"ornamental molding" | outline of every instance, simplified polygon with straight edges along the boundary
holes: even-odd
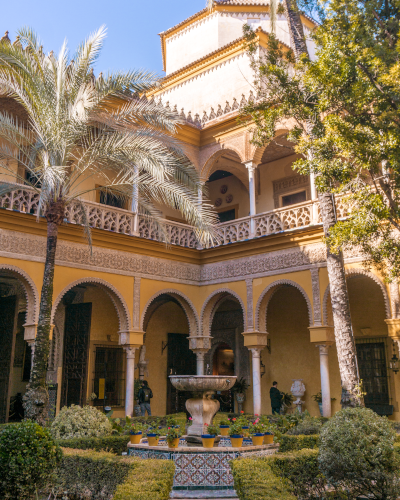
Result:
[[[39,295],[36,285],[30,276],[23,270],[16,266],[3,263],[0,263],[0,272],[5,271],[6,274],[17,279],[22,286],[23,292],[26,298],[26,309],[25,324],[33,324],[37,323],[38,319]]]
[[[222,302],[232,297],[238,301],[242,309],[244,330],[247,330],[246,307],[241,297],[234,291],[228,288],[221,288],[212,292],[205,300],[200,314],[201,324],[201,331],[203,336],[210,336],[214,316],[218,308]]]

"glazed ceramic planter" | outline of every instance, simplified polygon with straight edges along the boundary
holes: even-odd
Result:
[[[220,429],[220,435],[223,436],[229,436],[229,425],[224,425],[219,427]]]
[[[259,446],[263,445],[264,439],[264,434],[260,433],[257,433],[251,436],[252,440],[252,444],[255,446]]]
[[[204,448],[213,448],[214,446],[215,437],[214,435],[204,434],[205,435],[201,435],[202,440],[202,444]]]
[[[147,434],[148,444],[150,446],[158,446],[159,438],[160,437],[156,434]]]
[[[178,448],[179,444],[179,442],[180,438],[175,438],[175,439],[167,441],[168,447],[173,449]]]
[[[264,435],[264,445],[269,444],[273,444],[274,435],[271,433],[267,433],[265,434]]]
[[[232,446],[233,447],[238,448],[242,447],[243,441],[243,435],[231,435],[230,438]]]
[[[140,444],[140,442],[142,437],[142,433],[141,431],[137,433],[135,433],[130,435],[130,440],[131,444]]]
[[[243,432],[243,436],[245,437],[249,437],[249,426],[243,426],[242,428]]]

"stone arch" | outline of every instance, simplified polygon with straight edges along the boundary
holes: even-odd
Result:
[[[246,309],[244,303],[242,299],[237,293],[227,287],[222,289],[218,289],[211,293],[207,298],[203,305],[200,317],[201,319],[201,335],[208,338],[211,334],[211,328],[214,315],[217,309],[221,303],[228,299],[232,297],[238,301],[242,309],[243,315],[243,323],[245,331],[247,330],[247,320]]]
[[[153,295],[147,302],[143,311],[140,325],[143,332],[147,327],[147,323],[153,313],[158,308],[160,304],[157,300],[159,298],[163,295],[167,295],[180,304],[187,318],[189,326],[189,334],[192,338],[198,335],[199,323],[197,312],[191,300],[184,294],[178,290],[174,289],[163,289]]]
[[[364,269],[358,268],[345,269],[345,273],[347,280],[357,276],[364,276],[371,279],[378,285],[381,290],[383,296],[384,302],[385,307],[386,319],[391,319],[391,311],[390,302],[387,290],[384,284],[377,275],[371,272]],[[328,284],[323,297],[323,320],[325,325],[329,324],[328,323],[328,300],[330,297],[330,285]]]
[[[34,282],[30,276],[24,271],[16,266],[5,264],[0,264],[0,272],[9,276],[18,279],[22,285],[26,299],[27,303],[27,307],[25,319],[26,324],[33,324],[37,323],[38,319],[39,309],[39,294],[36,286]]]
[[[205,182],[215,170],[219,170],[215,166],[217,160],[230,150],[234,152],[238,157],[241,164],[245,161],[242,155],[238,149],[230,146],[219,150],[211,154],[205,162],[201,169],[200,174],[201,179]],[[237,177],[248,190],[248,176],[244,165],[243,168],[223,168],[228,171]]]
[[[117,312],[119,323],[119,330],[122,332],[132,330],[132,325],[128,307],[126,302],[122,295],[115,286],[102,279],[93,277],[88,277],[86,278],[82,278],[75,281],[66,286],[59,294],[53,305],[51,316],[51,323],[54,323],[54,318],[57,308],[65,294],[70,290],[76,286],[84,284],[90,284],[103,290],[109,296],[113,303]]]
[[[309,321],[309,325],[312,326],[313,322],[312,317],[313,319],[312,309],[310,300],[307,294],[303,288],[297,283],[291,280],[286,279],[282,279],[274,282],[267,286],[262,293],[257,301],[255,317],[255,330],[262,332],[267,332],[267,313],[268,305],[273,295],[277,289],[283,285],[290,286],[297,288],[303,296],[306,302],[307,306]]]
[[[253,149],[251,156],[252,161],[257,165],[261,164],[265,162],[264,153],[271,154],[274,150],[279,151],[280,148],[284,152],[286,150],[279,146],[277,146],[274,141],[270,141],[270,142],[260,147],[258,146]],[[277,144],[282,143],[283,146],[289,146],[291,143],[287,139],[287,135],[289,132],[289,130],[285,128],[276,131],[276,133],[273,140],[276,140]],[[295,151],[287,150],[286,153],[279,157],[292,156],[295,152]]]

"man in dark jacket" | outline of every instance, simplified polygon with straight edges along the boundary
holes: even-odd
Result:
[[[146,410],[149,417],[151,414],[150,400],[153,396],[152,390],[149,388],[148,384],[149,383],[145,380],[142,381],[142,386],[139,391],[138,396],[140,406],[141,410],[141,416],[145,416]]]
[[[272,414],[280,414],[280,411],[282,403],[283,397],[281,393],[277,388],[277,383],[278,382],[274,381],[271,388],[270,389],[270,395],[272,411]]]

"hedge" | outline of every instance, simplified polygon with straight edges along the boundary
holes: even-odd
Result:
[[[61,465],[57,469],[52,483],[47,489],[48,494],[50,490],[56,495],[77,498],[91,498],[91,500],[102,500],[106,498],[111,498],[118,500],[168,500],[172,489],[174,472],[175,467],[172,461],[156,460],[143,460],[125,457],[117,457],[108,452],[98,452],[91,450],[83,450],[63,449],[63,457]]]
[[[83,438],[75,438],[59,440],[57,442],[61,447],[66,448],[85,450],[106,451],[119,455],[123,452],[127,452],[127,445],[129,441],[129,435],[110,435],[112,436]]]
[[[234,486],[240,500],[293,500],[297,498],[304,498],[304,493],[316,492],[315,498],[319,498],[324,489],[326,483],[319,473],[317,460],[318,450],[302,450],[294,453],[279,454],[257,459],[245,459],[239,458],[232,461],[231,465],[234,481]]]
[[[319,439],[319,435],[292,435],[284,434],[280,437],[279,442],[280,444],[279,451],[282,452],[298,451],[302,449],[314,449],[318,447]]]

